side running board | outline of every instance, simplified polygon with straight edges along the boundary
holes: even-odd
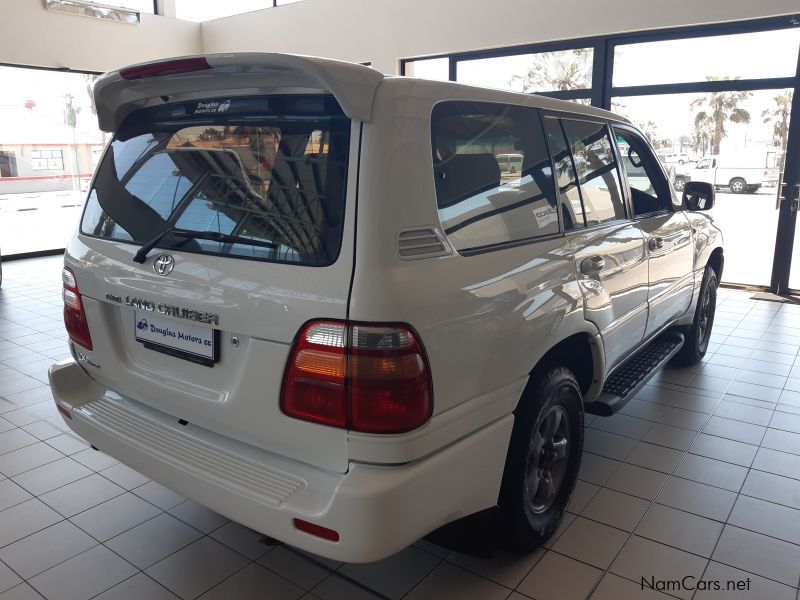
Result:
[[[637,352],[614,371],[604,384],[603,390],[597,400],[584,406],[587,413],[603,416],[610,416],[622,408],[650,379],[663,366],[680,350],[684,343],[684,335],[679,332],[670,330],[660,335]]]

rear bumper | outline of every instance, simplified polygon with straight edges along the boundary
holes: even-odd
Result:
[[[380,466],[351,462],[347,473],[330,472],[250,446],[190,424],[182,425],[173,417],[123,397],[92,380],[74,360],[69,359],[51,366],[49,377],[55,402],[72,416],[64,420],[70,428],[97,448],[162,484],[242,524],[294,546],[325,557],[348,562],[367,562],[383,558],[400,550],[447,522],[492,506],[497,500],[513,418],[511,414],[425,458],[398,466]],[[328,541],[297,530],[292,522],[296,517],[339,532],[339,542]]]

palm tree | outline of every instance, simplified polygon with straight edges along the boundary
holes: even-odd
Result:
[[[778,147],[783,151],[785,151],[787,144],[789,125],[789,118],[793,94],[791,90],[785,90],[778,95],[773,97],[775,104],[774,108],[764,110],[761,114],[764,123],[773,123],[773,140]],[[781,163],[778,167],[782,168],[783,157],[781,157]]]
[[[540,91],[570,90],[587,88],[591,86],[591,78],[592,56],[590,49],[583,48],[566,51],[544,52],[535,55],[532,62],[525,75],[514,75],[508,83],[512,84],[520,80],[522,87],[522,92],[526,93]]]
[[[654,147],[658,146],[657,142],[658,140],[658,126],[651,120],[646,121],[636,121],[636,125],[638,126],[641,131]]]
[[[721,140],[728,135],[725,126],[726,121],[746,124],[750,122],[750,114],[747,110],[740,107],[741,103],[753,94],[741,90],[740,92],[713,92],[690,102],[690,110],[701,109],[695,117],[695,131],[705,130],[709,129],[709,125],[713,125],[711,132],[711,154],[719,154]],[[729,77],[721,77],[707,76],[707,81],[714,81],[729,80]]]
[[[695,141],[695,146],[694,150],[696,154],[705,155],[710,145],[710,141],[713,135],[714,125],[712,118],[706,112],[701,112],[695,117],[694,124],[695,133],[694,137]]]

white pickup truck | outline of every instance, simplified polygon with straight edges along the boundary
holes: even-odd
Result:
[[[754,193],[762,187],[776,186],[780,171],[776,167],[776,152],[770,151],[762,158],[760,154],[756,157],[743,157],[719,155],[714,155],[703,158],[688,168],[677,167],[673,182],[674,189],[681,192],[688,181],[699,181],[713,184],[717,188],[729,188],[732,193]]]

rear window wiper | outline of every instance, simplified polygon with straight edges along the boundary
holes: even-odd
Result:
[[[190,239],[201,239],[215,241],[222,243],[236,243],[273,249],[277,246],[275,243],[269,241],[257,240],[241,236],[211,231],[195,231],[169,227],[147,242],[142,245],[133,257],[133,261],[141,264],[144,263],[148,254],[162,239],[168,235]]]

